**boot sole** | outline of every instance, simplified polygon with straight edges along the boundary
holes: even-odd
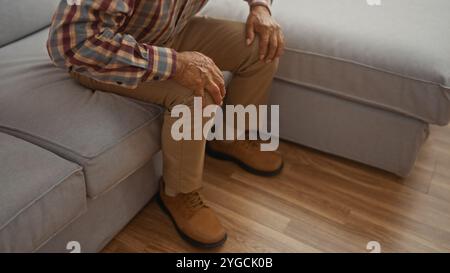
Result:
[[[277,169],[273,171],[264,171],[256,169],[246,164],[237,158],[234,157],[220,152],[215,151],[207,146],[206,144],[206,154],[214,158],[221,160],[234,162],[235,163],[248,172],[259,176],[268,177],[272,177],[276,176],[280,174],[284,166],[283,162],[280,167]]]
[[[224,238],[217,242],[213,243],[203,243],[196,240],[190,237],[183,232],[178,226],[174,218],[169,211],[162,200],[159,193],[158,193],[156,197],[156,200],[159,206],[164,213],[169,216],[177,231],[181,238],[191,245],[198,248],[207,249],[211,249],[219,247],[223,245],[227,239],[227,234],[225,234]]]

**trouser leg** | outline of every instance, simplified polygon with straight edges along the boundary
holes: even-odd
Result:
[[[182,32],[173,40],[173,47],[179,51],[198,51],[213,59],[217,66],[222,70],[233,72],[233,79],[227,87],[227,91],[225,104],[232,105],[254,105],[258,108],[261,105],[267,104],[270,86],[274,76],[278,67],[278,60],[271,63],[266,63],[259,60],[259,56],[258,39],[250,46],[246,46],[245,23],[229,21],[203,17],[197,17],[192,19]]]
[[[158,104],[163,106],[167,109],[164,114],[164,118],[162,131],[163,173],[165,184],[166,193],[173,196],[179,193],[188,193],[197,190],[201,187],[204,162],[205,143],[205,139],[197,140],[184,140],[176,141],[172,136],[171,131],[173,124],[179,119],[175,117],[171,117],[171,112],[176,105],[185,105],[189,107],[192,114],[194,113],[194,97],[193,92],[179,85],[171,80],[160,82],[143,83],[136,89],[129,89],[116,85],[105,84],[84,76],[72,72],[72,76],[81,84],[91,89],[109,92],[147,102]],[[213,104],[212,98],[207,93],[203,99],[205,105]],[[191,135],[193,135],[194,126],[191,126]],[[203,119],[203,124],[208,120]],[[191,117],[192,122],[195,119]]]

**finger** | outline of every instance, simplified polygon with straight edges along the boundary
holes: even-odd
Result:
[[[219,85],[220,91],[221,92],[222,100],[225,98],[226,94],[226,89],[225,82],[222,80]]]
[[[254,24],[252,19],[249,19],[246,25],[246,31],[247,41],[246,39],[247,46],[249,46],[254,42],[255,36],[255,31]]]
[[[224,97],[226,92],[225,87],[225,83],[224,76],[221,70],[214,64],[213,74],[214,78],[214,80],[216,84],[220,88],[222,97]]]
[[[219,87],[222,98],[222,99],[224,98],[226,94],[226,90],[224,77],[221,71],[218,72],[216,71],[213,72],[213,77],[215,84]]]
[[[220,93],[223,101],[224,97],[225,99],[226,93],[226,89],[224,80],[220,79],[218,80],[220,81],[216,82],[216,83],[220,90]]]
[[[266,33],[261,34],[261,37],[259,47],[260,60],[262,61],[266,57],[268,49],[269,44],[269,40],[270,36],[268,32],[264,32]]]
[[[222,101],[226,94],[225,85],[224,79],[223,81],[222,79],[217,77],[218,76],[213,76],[213,80],[215,84],[219,89]]]
[[[224,80],[224,76],[221,70],[214,64],[213,72],[214,74],[215,75],[220,79],[223,81]]]
[[[268,54],[267,55],[266,59],[266,63],[272,62],[275,56],[278,48],[278,37],[276,34],[272,34],[270,41]]]
[[[209,67],[213,82],[219,87],[222,98],[222,100],[226,93],[225,86],[224,76],[222,72],[211,58],[208,57],[208,60],[210,64],[210,67]]]
[[[276,58],[278,58],[282,56],[284,52],[285,48],[285,40],[284,36],[282,32],[279,32],[279,43],[276,55],[275,59]]]
[[[214,101],[217,105],[222,105],[222,98],[220,94],[220,90],[218,86],[212,81],[210,81],[208,85],[206,87],[207,92],[210,94]]]

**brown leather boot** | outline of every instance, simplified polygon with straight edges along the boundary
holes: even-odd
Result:
[[[283,160],[281,154],[278,152],[264,152],[260,150],[260,144],[263,142],[256,140],[250,140],[228,141],[213,140],[208,142],[206,146],[206,151],[208,155],[218,159],[233,161],[246,170],[254,174],[262,176],[274,176],[280,173],[283,167]]]
[[[183,239],[195,247],[204,248],[214,248],[223,245],[227,238],[226,232],[212,209],[206,206],[198,192],[194,192],[187,194],[179,194],[175,197],[167,196],[164,191],[164,187],[161,185],[157,201],[163,211],[168,214],[175,226],[177,231]]]

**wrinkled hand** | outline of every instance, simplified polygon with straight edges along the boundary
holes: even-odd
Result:
[[[220,69],[215,64],[213,60],[199,52],[183,52],[177,54],[177,70],[174,77],[174,80],[181,85],[193,91],[195,96],[204,96],[204,92],[207,91],[211,96],[216,104],[222,105],[225,94],[225,84],[223,75]]]
[[[283,33],[279,24],[275,21],[266,7],[262,6],[253,6],[247,20],[247,45],[251,45],[255,39],[255,35],[258,34],[260,39],[259,48],[260,60],[268,63],[271,62],[282,55],[285,47],[285,41]]]

